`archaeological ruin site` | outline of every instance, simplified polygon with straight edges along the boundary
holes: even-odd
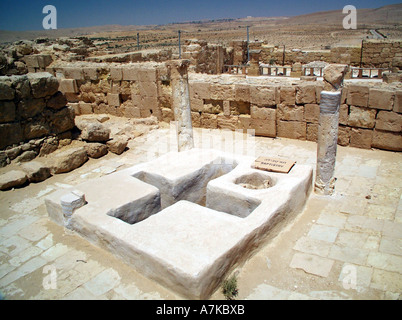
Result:
[[[176,31],[160,30],[160,40],[170,43],[163,46],[151,37],[159,30],[127,31],[120,37],[115,33],[14,40],[0,47],[0,299],[226,299],[222,288],[230,275],[237,277],[237,300],[280,299],[360,299],[401,300],[402,284],[402,51],[400,24],[386,33],[383,29],[357,29],[357,41],[327,44],[319,37],[305,46],[283,26],[284,41],[276,41],[271,28],[268,39],[263,37],[263,29],[251,24],[251,38],[235,21],[231,27],[236,33],[222,42],[223,31],[205,30],[196,25],[188,32],[183,24],[179,43]],[[346,31],[328,31],[330,40],[352,37]]]

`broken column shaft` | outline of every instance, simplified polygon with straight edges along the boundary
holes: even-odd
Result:
[[[326,195],[330,195],[333,193],[335,185],[335,180],[334,173],[336,157],[338,135],[339,109],[341,96],[341,92],[322,91],[320,99],[320,111],[318,131],[317,160],[315,187],[316,192]]]
[[[190,63],[190,60],[175,60],[167,63],[167,65],[170,70],[170,75],[173,94],[173,108],[176,124],[178,144],[178,152],[191,149],[194,147],[192,123],[191,118],[190,97],[189,93],[188,74],[187,70]]]
[[[317,161],[315,187],[315,192],[321,194],[328,195],[332,195],[334,191],[336,178],[334,176],[337,148],[339,117],[339,113],[342,91],[343,81],[347,68],[345,65],[330,65],[324,69],[324,91],[321,92],[320,101],[320,112],[318,129],[317,150]]]

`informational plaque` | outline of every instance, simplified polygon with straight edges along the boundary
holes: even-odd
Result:
[[[260,157],[258,158],[257,158],[252,166],[252,168],[267,171],[283,173],[288,173],[297,161],[276,158],[264,157]]]

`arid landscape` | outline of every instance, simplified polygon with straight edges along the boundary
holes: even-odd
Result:
[[[0,42],[12,42],[24,39],[32,40],[39,37],[51,38],[85,36],[103,43],[103,49],[118,52],[134,51],[137,47],[137,33],[140,34],[140,49],[171,47],[177,47],[178,39],[178,30],[182,31],[182,39],[197,39],[219,44],[227,44],[234,40],[246,40],[246,26],[250,26],[250,41],[260,40],[276,46],[285,46],[291,49],[322,49],[337,45],[359,45],[363,39],[371,36],[370,30],[376,30],[389,39],[400,39],[402,35],[402,4],[385,6],[377,9],[357,9],[357,30],[343,30],[342,22],[346,15],[341,10],[320,12],[292,17],[285,16],[281,17],[249,17],[199,21],[192,21],[185,23],[173,23],[164,25],[130,26],[111,25],[105,26],[97,26],[85,28],[31,31],[20,32],[16,31],[0,31]]]

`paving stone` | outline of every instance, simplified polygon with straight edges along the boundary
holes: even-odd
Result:
[[[370,203],[366,206],[365,215],[369,216],[370,217],[378,219],[382,219],[393,220],[395,215],[396,209],[395,207],[380,205]]]
[[[373,269],[369,267],[345,263],[343,266],[338,279],[342,284],[345,289],[353,289],[358,291],[362,291],[365,288],[369,287],[371,280]]]
[[[79,287],[77,288],[62,298],[62,300],[98,300],[96,296],[94,295],[88,290],[82,287]]]
[[[343,213],[353,215],[363,215],[364,213],[364,209],[367,203],[367,200],[355,197],[356,196],[346,196],[342,205],[341,206],[340,212]]]
[[[337,245],[354,247],[359,248],[363,248],[369,236],[369,234],[365,233],[354,232],[343,230],[341,230],[336,241]]]
[[[315,254],[319,256],[325,257],[328,255],[331,245],[331,244],[326,241],[319,240],[309,237],[302,237],[297,240],[295,245],[293,249],[306,253],[310,253]]]
[[[12,220],[12,221],[8,223],[1,228],[0,229],[0,234],[1,234],[6,237],[10,237],[15,234],[17,233],[23,228],[33,223],[37,220],[39,219],[39,217],[30,215],[26,215],[20,214],[22,215],[15,215]]]
[[[20,236],[28,240],[33,241],[33,242],[38,241],[43,238],[49,234],[49,230],[43,225],[47,223],[46,219],[41,219],[21,229],[18,233]]]
[[[347,217],[345,214],[339,213],[322,212],[319,217],[317,221],[318,224],[335,227],[339,228],[343,228],[345,224]]]
[[[390,237],[396,238],[398,239],[402,239],[402,223],[388,221],[384,221],[383,229],[382,231],[383,235]]]
[[[13,237],[8,238],[0,244],[0,251],[5,253],[9,255],[10,257],[14,257],[27,248],[31,246],[31,242],[21,237],[17,236],[13,236]]]
[[[382,252],[397,255],[402,256],[402,239],[397,239],[384,236],[383,236],[380,244],[379,251]]]
[[[49,261],[52,261],[56,259],[70,250],[70,248],[65,245],[59,243],[51,247],[41,254],[41,258],[42,257]]]
[[[322,257],[319,257],[315,255],[303,253],[296,253],[293,257],[290,266],[292,268],[301,269],[308,273],[316,275],[322,277],[327,277],[329,274],[333,265],[334,261],[330,259]]]
[[[85,282],[84,288],[90,291],[93,295],[98,296],[104,294],[115,287],[115,286],[119,284],[120,280],[121,279],[119,275],[114,269],[110,268],[103,271],[90,280],[86,283]]]
[[[288,299],[290,295],[290,291],[280,289],[270,285],[265,284],[261,284],[254,289],[253,293],[252,293],[244,299],[247,300],[283,300]]]
[[[369,232],[367,233],[374,232],[379,232],[383,229],[384,221],[382,220],[368,217],[359,215],[352,215],[348,217],[345,227],[346,230],[361,232]]]
[[[359,176],[367,178],[372,179],[376,178],[377,172],[377,168],[376,166],[372,166],[362,165],[363,166],[359,166],[358,173],[357,173]]]
[[[53,246],[53,236],[54,235],[50,234],[36,244],[36,246],[44,250],[46,250]]]
[[[330,242],[334,242],[337,236],[339,230],[338,228],[324,225],[314,224],[311,228],[308,234],[308,236],[314,239]]]
[[[374,269],[373,273],[370,287],[373,288],[381,290],[388,291],[396,293],[400,293],[401,292],[402,284],[402,275],[399,273],[386,271],[384,270]]]
[[[366,241],[366,242],[363,247],[365,249],[367,249],[373,251],[379,250],[378,249],[380,243],[381,237],[376,235],[369,235],[369,236]]]
[[[9,263],[14,266],[20,266],[20,265],[33,257],[34,257],[42,253],[42,249],[39,248],[34,246],[32,246],[27,248],[21,252],[16,256],[9,260]]]
[[[328,257],[333,259],[342,261],[361,265],[365,265],[369,251],[364,249],[354,247],[339,245],[333,245],[328,256]]]
[[[126,284],[120,284],[114,288],[113,291],[117,293],[118,295],[124,299],[131,300],[160,300],[163,298],[156,292],[144,293],[136,286],[132,284],[124,285]]]
[[[7,274],[7,275],[0,279],[0,287],[4,287],[11,283],[40,268],[44,266],[47,262],[46,260],[38,256],[31,259],[25,263],[15,270]]]
[[[378,269],[380,269],[393,272],[401,272],[402,268],[402,257],[386,253],[378,252],[370,252],[367,259],[367,264]]]

